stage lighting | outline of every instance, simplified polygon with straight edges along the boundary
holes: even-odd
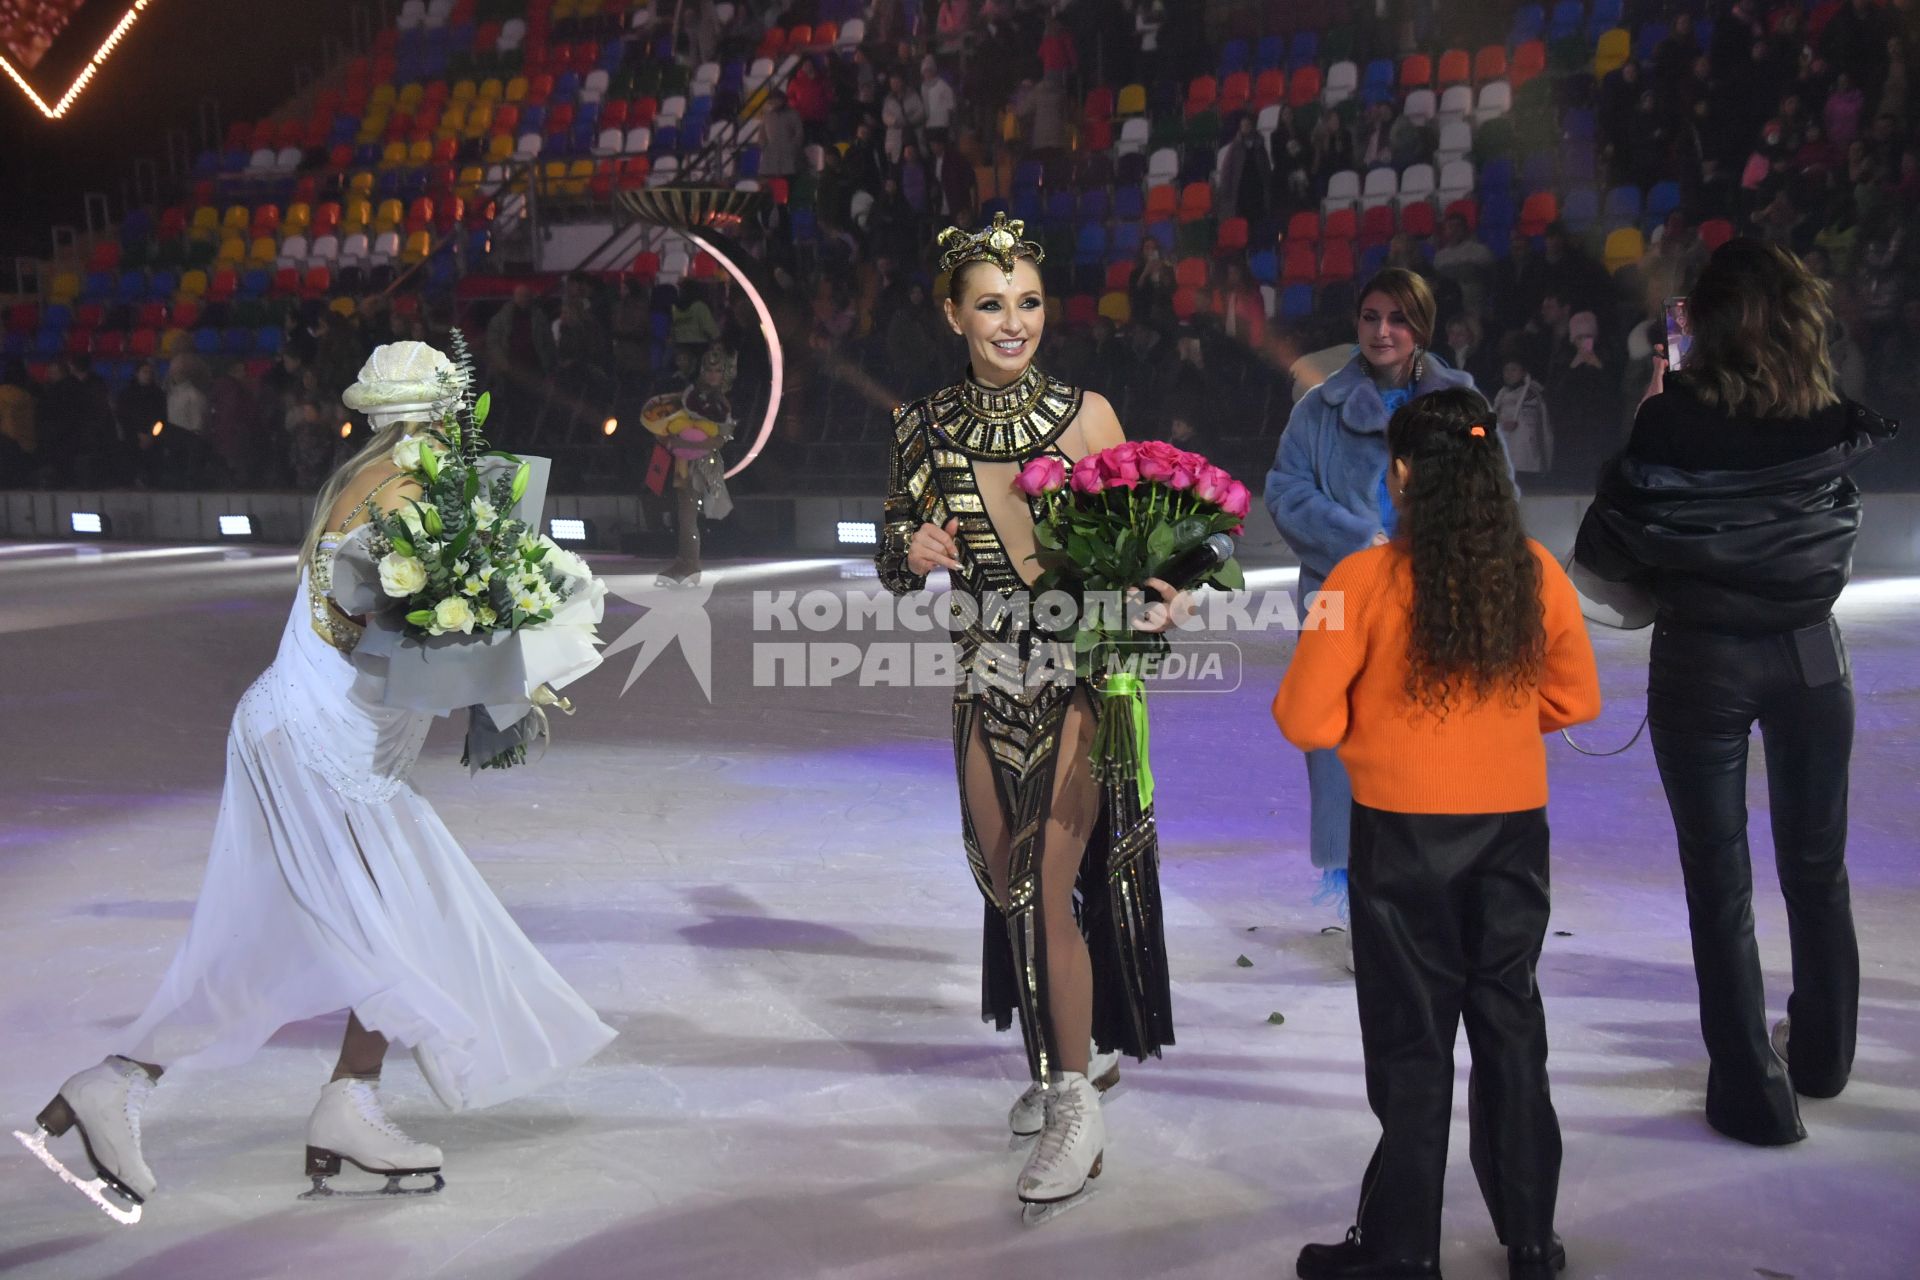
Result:
[[[878,534],[877,525],[870,521],[838,521],[837,526],[837,539],[840,546],[874,546],[878,544]]]
[[[164,422],[157,420],[152,424],[150,431],[150,435],[155,438],[159,438],[162,434],[164,429]]]
[[[253,536],[254,530],[250,516],[227,514],[218,516],[218,528],[222,537],[239,538],[249,538]]]
[[[590,539],[590,523],[583,519],[554,517],[549,519],[549,536],[557,543],[573,543],[586,544]]]
[[[602,429],[605,436],[613,436],[619,427],[618,419],[614,417],[609,417],[604,421]]]
[[[110,523],[107,517],[99,513],[74,511],[70,515],[70,528],[75,535],[97,536],[108,536]]]
[[[351,438],[352,426],[351,422],[342,422],[340,429],[340,438],[344,440]]]

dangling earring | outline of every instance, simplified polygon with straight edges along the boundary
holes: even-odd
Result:
[[[1425,359],[1426,351],[1424,347],[1417,347],[1415,360],[1413,365],[1411,386],[1416,389],[1424,379],[1426,371]]]

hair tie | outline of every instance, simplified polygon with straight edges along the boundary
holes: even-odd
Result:
[[[1486,433],[1484,426],[1478,425],[1472,425],[1469,430],[1469,434],[1474,437],[1484,437]]]

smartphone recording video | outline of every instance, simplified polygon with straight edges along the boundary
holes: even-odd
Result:
[[[1684,366],[1691,342],[1687,312],[1687,299],[1683,297],[1672,297],[1665,300],[1666,358],[1668,369],[1672,371],[1681,370]]]

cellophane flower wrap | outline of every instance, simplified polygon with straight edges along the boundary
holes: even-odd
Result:
[[[1079,600],[1073,641],[1077,676],[1090,682],[1103,707],[1091,754],[1096,777],[1134,781],[1143,806],[1151,802],[1153,782],[1147,756],[1145,682],[1171,647],[1166,634],[1136,631],[1110,609],[1091,608],[1088,597],[1120,598],[1215,533],[1240,534],[1252,500],[1248,488],[1202,456],[1161,441],[1127,442],[1068,464],[1056,457],[1036,457],[1023,468],[1015,484],[1038,508],[1035,531],[1041,573],[1035,591],[1064,590]],[[1197,582],[1171,584],[1180,589],[1204,585],[1239,591],[1245,580],[1237,561],[1230,558]]]
[[[405,634],[414,639],[455,635],[477,637],[560,626],[594,628],[605,587],[579,555],[559,546],[514,512],[529,484],[530,465],[511,453],[490,449],[482,431],[490,410],[490,393],[471,399],[471,364],[465,341],[455,330],[457,373],[441,374],[450,406],[437,425],[399,442],[392,454],[396,468],[420,487],[421,495],[374,519],[371,552],[376,558],[381,589],[404,619]],[[525,761],[524,741],[477,766],[501,769]],[[547,705],[572,710],[567,700],[544,688],[535,693],[534,712]]]

